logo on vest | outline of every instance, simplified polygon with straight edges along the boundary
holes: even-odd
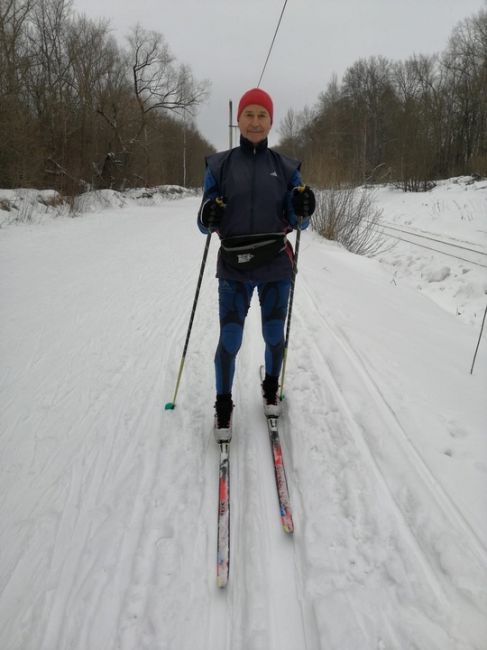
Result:
[[[255,256],[252,254],[249,253],[245,254],[241,254],[237,255],[238,264],[243,264],[248,262]]]
[[[278,175],[276,171],[274,171],[270,173],[271,176],[278,177]]]

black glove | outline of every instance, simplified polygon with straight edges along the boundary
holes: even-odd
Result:
[[[219,226],[224,215],[225,207],[224,201],[220,198],[212,199],[205,202],[202,208],[201,215],[201,221],[203,225],[211,231],[216,230]]]
[[[316,206],[316,202],[314,193],[308,185],[303,187],[295,187],[292,192],[292,205],[296,215],[300,217],[310,217],[313,213]]]

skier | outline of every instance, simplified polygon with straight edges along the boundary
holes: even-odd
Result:
[[[261,309],[262,331],[265,344],[265,378],[262,384],[265,415],[276,417],[279,415],[278,385],[285,344],[284,329],[293,270],[293,250],[285,235],[298,226],[298,217],[301,218],[300,229],[306,228],[315,206],[314,192],[307,186],[303,187],[300,171],[300,163],[270,149],[267,138],[273,123],[273,103],[270,95],[260,88],[253,88],[244,93],[238,105],[237,120],[241,135],[238,147],[209,156],[206,160],[203,199],[198,214],[198,225],[202,233],[217,232],[221,241],[217,265],[219,301],[220,336],[215,356],[216,390],[215,417],[215,438],[218,443],[230,442],[232,434],[232,389],[236,357],[242,342],[244,322],[249,308],[253,291],[257,288]]]

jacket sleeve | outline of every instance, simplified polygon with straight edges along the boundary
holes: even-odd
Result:
[[[286,203],[287,220],[292,228],[296,229],[298,224],[298,220],[293,208],[292,203],[292,189],[287,192]],[[293,174],[290,183],[290,187],[292,188],[303,185],[302,177],[298,168]],[[308,228],[310,222],[310,218],[303,218],[301,221],[301,230]]]
[[[200,231],[205,234],[209,234],[209,231],[203,224],[201,220],[201,216],[204,205],[209,201],[216,198],[220,195],[219,189],[216,181],[212,173],[207,166],[205,173],[203,188],[203,196],[201,204],[198,212],[197,219],[197,224]]]

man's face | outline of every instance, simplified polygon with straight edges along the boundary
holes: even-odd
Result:
[[[266,138],[271,129],[272,124],[270,116],[267,110],[261,106],[255,104],[246,106],[242,112],[238,121],[239,128],[242,135],[255,145]]]

